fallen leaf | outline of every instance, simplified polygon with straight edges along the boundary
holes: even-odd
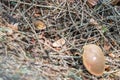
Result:
[[[12,35],[13,34],[13,30],[11,28],[5,27],[0,27],[0,31],[2,32],[6,32],[8,36],[9,35]]]
[[[41,15],[39,13],[35,13],[34,15],[35,17],[39,17]]]
[[[18,23],[14,24],[9,24],[8,22],[7,27],[8,27],[15,31],[18,31]]]
[[[51,45],[54,47],[61,47],[65,44],[65,40],[62,38],[56,41]]]
[[[87,4],[91,7],[94,7],[96,4],[97,6],[97,4],[99,0],[87,0]]]
[[[105,65],[105,71],[110,71],[110,65]]]
[[[91,25],[98,25],[98,23],[95,19],[91,18],[89,22]]]
[[[67,2],[72,3],[76,2],[74,1],[76,0],[67,0]],[[66,0],[58,0],[60,3]]]
[[[13,30],[10,28],[8,28],[7,33],[8,35],[12,35],[13,34]]]
[[[6,33],[2,32],[1,29],[0,27],[0,39],[1,37],[6,35]]]
[[[111,0],[111,4],[114,5],[118,5],[116,4],[120,3],[120,0]]]
[[[119,77],[120,77],[120,70],[116,72],[115,75]]]
[[[104,45],[104,49],[107,51],[109,51],[111,47],[112,46],[109,46],[106,42]]]
[[[39,20],[38,20],[34,22],[35,27],[40,30],[42,30],[46,28],[46,27],[45,23]]]
[[[115,55],[112,53],[108,54],[110,57],[115,58]]]

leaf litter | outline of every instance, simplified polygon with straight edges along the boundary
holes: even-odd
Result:
[[[0,79],[7,80],[79,80],[100,80],[112,80],[110,79],[116,80],[120,78],[119,74],[120,70],[119,71],[120,65],[120,45],[119,41],[120,31],[119,33],[120,27],[120,20],[119,5],[120,1],[118,0],[111,2],[104,1],[100,0],[88,0],[87,2],[82,0],[50,0],[52,1],[46,0],[32,0],[34,1],[28,0],[24,1],[20,0],[19,1],[15,0],[9,0],[11,1],[4,0],[0,0],[0,11],[1,9],[0,16]],[[86,44],[88,44],[91,43],[99,45],[102,49],[106,58],[106,69],[104,73],[101,77],[97,77],[89,74],[83,65],[82,60],[82,47]]]

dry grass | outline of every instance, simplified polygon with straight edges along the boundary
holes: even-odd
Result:
[[[0,11],[1,9],[0,16],[0,79],[3,80],[100,80],[119,80],[120,76],[119,77],[120,71],[120,17],[119,6],[113,6],[108,2],[103,1],[101,4],[97,5],[93,8],[91,8],[87,5],[85,1],[79,0],[0,0]],[[82,63],[82,46],[89,43],[93,43],[99,45],[103,50],[105,54],[106,59],[106,63],[109,67],[105,71],[103,76],[99,77],[94,76],[88,73]],[[35,20],[39,20],[46,24],[46,29],[42,30],[38,30],[34,25]],[[61,38],[63,38],[66,42],[62,47],[56,48],[52,46],[52,43]],[[90,22],[91,18],[96,21],[91,24]],[[18,26],[14,26],[15,23]],[[109,55],[110,53],[114,56]],[[97,25],[94,23],[97,22]]]

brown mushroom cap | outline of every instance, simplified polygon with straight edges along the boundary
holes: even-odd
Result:
[[[103,74],[105,66],[105,58],[103,53],[100,47],[94,44],[89,44],[84,46],[83,47],[84,51],[83,52],[83,63],[87,70],[92,74],[96,76],[101,76]]]

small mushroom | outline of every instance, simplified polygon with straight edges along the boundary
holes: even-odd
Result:
[[[97,76],[101,76],[103,73],[105,69],[105,58],[103,53],[100,47],[94,44],[89,44],[84,46],[83,47],[84,51],[83,52],[83,63],[86,68],[88,71],[89,72],[94,75]]]
[[[46,27],[45,23],[39,20],[36,20],[34,23],[35,27],[39,30],[43,30],[47,28]]]

